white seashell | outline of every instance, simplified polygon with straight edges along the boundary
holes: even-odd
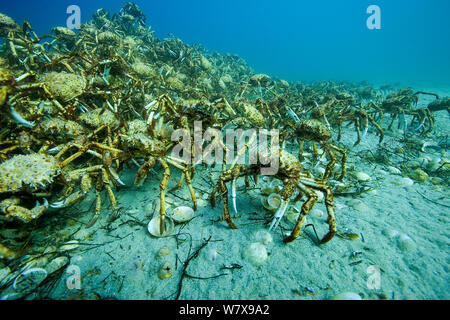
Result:
[[[404,234],[400,234],[400,235],[397,240],[398,247],[403,251],[412,251],[414,250],[416,246],[414,242],[408,235]]]
[[[165,220],[165,229],[163,233],[161,235],[160,230],[160,216],[158,215],[152,219],[149,223],[148,226],[148,230],[150,234],[156,237],[165,237],[171,234],[174,228],[174,223],[172,219],[166,215]]]
[[[318,209],[314,209],[310,211],[309,215],[316,218],[322,218],[324,216],[324,212],[322,210]]]
[[[400,175],[401,174],[401,170],[397,168],[392,166],[388,166],[387,169],[388,172],[392,174],[396,174]]]
[[[367,174],[363,172],[357,172],[355,175],[358,181],[362,182],[366,182],[371,180],[371,177]]]
[[[194,217],[194,211],[192,208],[185,206],[179,206],[181,207],[176,207],[172,212],[171,218],[176,222],[179,223],[181,223],[189,221]]]
[[[340,293],[331,298],[330,300],[362,300],[362,298],[359,294],[352,292],[344,292]]]
[[[256,243],[252,243],[243,250],[243,258],[247,260],[251,263],[256,266],[261,266],[266,261],[268,257],[268,253],[266,247],[262,244],[258,242],[254,242]]]
[[[45,280],[48,274],[46,270],[42,268],[33,268],[25,271],[20,274],[16,278],[13,283],[12,287],[15,291],[22,292],[31,291],[39,286],[42,281]]]
[[[259,230],[255,235],[255,240],[258,242],[264,244],[262,245],[267,245],[271,243],[272,243],[273,239],[271,234],[268,231],[264,230]]]
[[[404,187],[408,187],[413,185],[414,183],[415,182],[411,179],[406,177],[404,178],[403,178],[399,180],[399,184]]]
[[[262,198],[261,201],[262,205],[268,210],[272,212],[274,212],[280,207],[282,200],[280,195],[276,193],[272,193],[266,198]]]

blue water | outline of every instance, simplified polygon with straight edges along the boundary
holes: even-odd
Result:
[[[210,51],[235,53],[245,58],[256,72],[262,72],[288,80],[368,80],[374,83],[397,83],[424,86],[450,86],[450,0],[352,0],[340,1],[332,0],[310,1],[293,0],[287,1],[249,0],[245,1],[229,0],[204,0],[182,1],[178,0],[142,1],[136,0],[138,4],[147,16],[147,22],[161,39],[173,34],[189,44],[201,44]],[[51,27],[66,24],[66,8],[74,3],[81,8],[82,22],[89,21],[94,11],[102,6],[113,13],[118,11],[124,1],[110,0],[89,1],[85,0],[57,1],[44,0],[38,1],[3,1],[0,5],[0,11],[12,17],[17,21],[28,20],[39,34],[48,33]],[[369,30],[365,24],[369,16],[366,12],[367,7],[374,4],[381,8],[381,30]]]

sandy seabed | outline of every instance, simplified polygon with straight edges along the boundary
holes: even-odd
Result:
[[[372,187],[372,191],[355,196],[335,196],[336,218],[338,231],[349,230],[360,237],[352,240],[336,236],[327,244],[318,246],[312,227],[304,228],[298,239],[289,244],[282,243],[284,233],[289,232],[293,225],[285,220],[272,232],[273,242],[266,245],[270,257],[260,266],[255,266],[243,257],[244,248],[256,241],[255,232],[268,228],[271,217],[261,204],[261,189],[269,185],[272,179],[259,179],[257,185],[245,190],[243,178],[238,181],[237,214],[233,220],[239,229],[233,230],[222,220],[222,200],[213,209],[206,198],[212,188],[208,181],[217,181],[219,169],[197,168],[194,185],[199,201],[199,207],[193,220],[186,224],[177,224],[171,236],[163,238],[152,237],[147,230],[147,224],[159,208],[159,182],[163,171],[157,166],[142,186],[137,187],[133,184],[137,167],[128,167],[121,174],[121,178],[129,186],[115,192],[122,212],[119,218],[107,226],[106,221],[111,209],[106,195],[102,196],[104,205],[99,221],[89,230],[83,225],[92,218],[95,196],[92,191],[84,201],[73,207],[47,213],[51,223],[44,232],[50,232],[56,237],[75,239],[81,244],[70,253],[70,265],[56,282],[30,297],[38,298],[44,295],[53,299],[175,299],[182,275],[183,279],[179,299],[328,299],[342,292],[355,292],[365,299],[450,299],[449,280],[449,231],[450,205],[448,183],[444,185],[416,181],[410,186],[403,186],[400,179],[407,176],[407,172],[396,174],[389,173],[385,164],[367,161],[367,154],[376,150],[378,139],[373,128],[358,146],[352,147],[357,135],[352,126],[345,129],[341,143],[348,151],[348,172],[363,171],[372,178],[366,185]],[[168,196],[168,213],[178,205],[192,205],[186,185]],[[446,111],[436,112],[436,131],[441,137],[450,134],[449,116]],[[308,223],[314,225],[320,237],[327,233],[326,214],[321,217],[308,216]],[[397,129],[386,133],[384,144],[393,150],[403,145],[398,141],[402,134]],[[160,281],[157,273],[167,261],[171,266],[171,277]],[[74,270],[81,270],[80,288],[69,289]],[[178,182],[181,173],[173,167],[168,190]],[[183,264],[208,238],[209,241],[189,263],[183,275]],[[421,155],[439,156],[448,150],[430,148]],[[390,154],[390,161],[393,166],[400,166],[402,155]],[[422,96],[419,107],[427,104],[432,97]],[[169,255],[158,257],[158,253],[164,247],[169,249]],[[317,202],[315,208],[327,212],[322,200]],[[450,96],[450,91],[440,91],[441,96]],[[55,226],[65,220],[65,228]],[[413,240],[405,244],[405,234]],[[386,128],[389,120],[387,116],[382,126]],[[242,267],[231,269],[223,269],[233,265]],[[435,136],[422,139],[431,142]],[[379,284],[375,281],[379,270]],[[296,145],[290,147],[295,153]]]

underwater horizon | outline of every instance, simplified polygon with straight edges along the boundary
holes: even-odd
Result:
[[[151,26],[156,36],[162,39],[174,35],[189,44],[199,44],[211,52],[236,54],[245,59],[255,71],[290,81],[311,81],[328,80],[367,81],[381,85],[386,84],[427,86],[426,87],[450,85],[450,41],[450,21],[448,17],[450,10],[450,2],[445,0],[401,0],[389,1],[353,0],[340,2],[331,0],[311,1],[300,1],[290,0],[275,2],[266,0],[230,1],[209,1],[205,0],[183,1],[172,0],[162,1],[145,1],[136,1],[147,17],[147,26]],[[65,26],[67,17],[66,10],[69,5],[78,5],[81,10],[81,23],[87,22],[99,7],[117,13],[124,1],[120,0],[106,1],[6,1],[1,4],[1,11],[20,23],[24,20],[29,21],[38,34],[48,34],[53,26]],[[369,15],[365,11],[373,3],[381,8],[381,30],[369,30],[365,24]]]

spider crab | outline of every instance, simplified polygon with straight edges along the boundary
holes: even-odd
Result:
[[[277,149],[275,153],[274,151],[265,149],[257,151],[260,159],[264,159],[261,163],[268,163],[271,161],[278,161],[279,165],[277,173],[271,177],[282,181],[284,186],[280,192],[282,200],[281,205],[276,213],[270,226],[270,230],[276,227],[285,213],[288,206],[291,201],[296,202],[304,195],[308,198],[302,206],[300,214],[290,235],[284,238],[284,242],[288,243],[293,241],[299,236],[306,217],[318,199],[317,194],[312,190],[317,190],[323,193],[327,210],[328,216],[327,222],[329,226],[329,230],[319,243],[325,243],[331,240],[336,232],[335,210],[333,204],[333,195],[331,189],[325,181],[311,178],[309,174],[302,171],[302,167],[300,161],[293,155],[284,149]],[[210,202],[214,209],[216,202],[215,196],[218,191],[222,195],[224,219],[232,229],[237,229],[230,216],[228,204],[228,190],[226,183],[232,181],[232,192],[234,197],[235,191],[235,182],[239,177],[258,176],[261,170],[261,164],[244,165],[234,164],[227,170],[223,171],[216,185],[210,195]],[[297,190],[301,191],[294,197]]]

